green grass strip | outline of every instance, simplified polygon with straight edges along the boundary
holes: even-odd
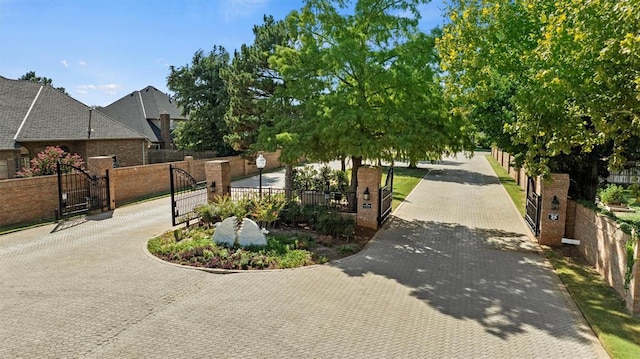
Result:
[[[640,318],[635,318],[629,314],[622,299],[618,295],[602,278],[593,268],[586,264],[576,263],[555,250],[544,247],[545,253],[576,304],[598,337],[600,341],[611,357],[615,359],[637,358],[640,351]],[[524,214],[525,202],[525,193],[509,175],[505,169],[492,156],[486,155],[487,159],[498,176],[501,182],[522,214]]]
[[[545,248],[545,253],[574,300],[588,322],[611,357],[615,359],[632,358],[637,358],[640,351],[640,318],[635,318],[629,314],[622,299],[618,295],[602,278],[597,272],[588,265],[576,263],[555,250]]]
[[[416,168],[394,167],[393,196],[392,207],[394,210],[399,206],[413,189],[430,170],[423,168]],[[386,180],[386,172],[387,168],[384,168],[382,183]]]
[[[490,155],[485,155],[488,161],[491,165],[494,171],[498,177],[500,181],[507,191],[513,202],[516,206],[521,215],[524,216],[525,210],[525,192],[508,173],[500,164],[499,162]]]

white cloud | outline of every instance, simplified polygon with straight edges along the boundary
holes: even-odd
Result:
[[[88,91],[93,91],[98,90],[108,95],[116,95],[121,87],[120,85],[114,84],[96,85],[91,84],[87,85],[81,85],[77,86],[75,92],[81,94],[86,94],[90,92]]]
[[[67,68],[69,65],[67,61],[63,59],[61,62],[64,67]]]
[[[82,66],[85,66],[86,64],[86,62],[82,60],[78,61],[78,64]]]
[[[120,85],[114,84],[105,84],[107,85],[102,85],[98,86],[98,88],[108,95],[116,95],[121,87]]]
[[[224,2],[223,11],[226,19],[231,19],[239,17],[247,17],[264,8],[269,0],[231,0]]]

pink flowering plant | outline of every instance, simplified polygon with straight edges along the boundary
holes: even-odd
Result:
[[[84,165],[84,160],[77,154],[73,154],[67,153],[59,147],[55,146],[48,146],[34,158],[30,162],[30,168],[23,167],[22,170],[17,173],[17,176],[22,177],[29,177],[51,175],[58,173],[56,163],[59,161],[64,164],[82,168]],[[66,169],[65,173],[71,171]]]

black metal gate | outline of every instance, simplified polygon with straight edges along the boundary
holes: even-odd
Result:
[[[393,187],[393,181],[394,171],[392,166],[388,170],[387,175],[384,186],[379,189],[379,199],[378,224],[381,225],[387,219],[389,215],[392,211]]]
[[[207,204],[207,190],[206,181],[198,182],[187,172],[170,164],[171,197],[172,215],[172,222],[173,226],[185,223],[189,226],[189,222],[197,218],[197,214],[195,210],[199,205]]]
[[[59,207],[56,211],[56,219],[83,214],[95,210],[105,211],[110,209],[110,199],[108,169],[105,177],[92,176],[82,168],[58,162],[57,167],[59,202]]]
[[[526,208],[525,219],[530,228],[536,237],[540,232],[540,224],[541,202],[541,196],[535,192],[535,182],[533,177],[528,177],[528,180],[526,196]]]

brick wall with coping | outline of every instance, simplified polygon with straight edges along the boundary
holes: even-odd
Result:
[[[625,299],[629,310],[636,314],[640,314],[640,264],[637,260],[633,270],[633,276],[627,292],[624,288],[624,277],[626,270],[627,261],[626,244],[632,237],[623,232],[614,220],[576,203],[575,208],[575,215],[574,238],[581,241],[578,248],[583,257],[598,271],[611,287]],[[640,253],[639,244],[637,240],[634,246],[635,259]]]
[[[58,197],[57,176],[43,176],[39,177],[0,180],[0,227],[34,222],[51,220],[55,218],[55,211],[58,207]],[[187,160],[186,161],[115,168],[109,170],[111,192],[116,206],[151,196],[165,194],[170,192],[169,165],[172,164],[191,173],[197,181],[205,181],[205,163],[211,160]],[[221,158],[222,159],[230,159],[232,178],[242,177],[251,172],[247,170],[246,161],[238,156]],[[281,163],[277,160],[277,154],[265,154],[268,159],[267,169],[277,168]],[[256,168],[254,173],[259,173]]]

